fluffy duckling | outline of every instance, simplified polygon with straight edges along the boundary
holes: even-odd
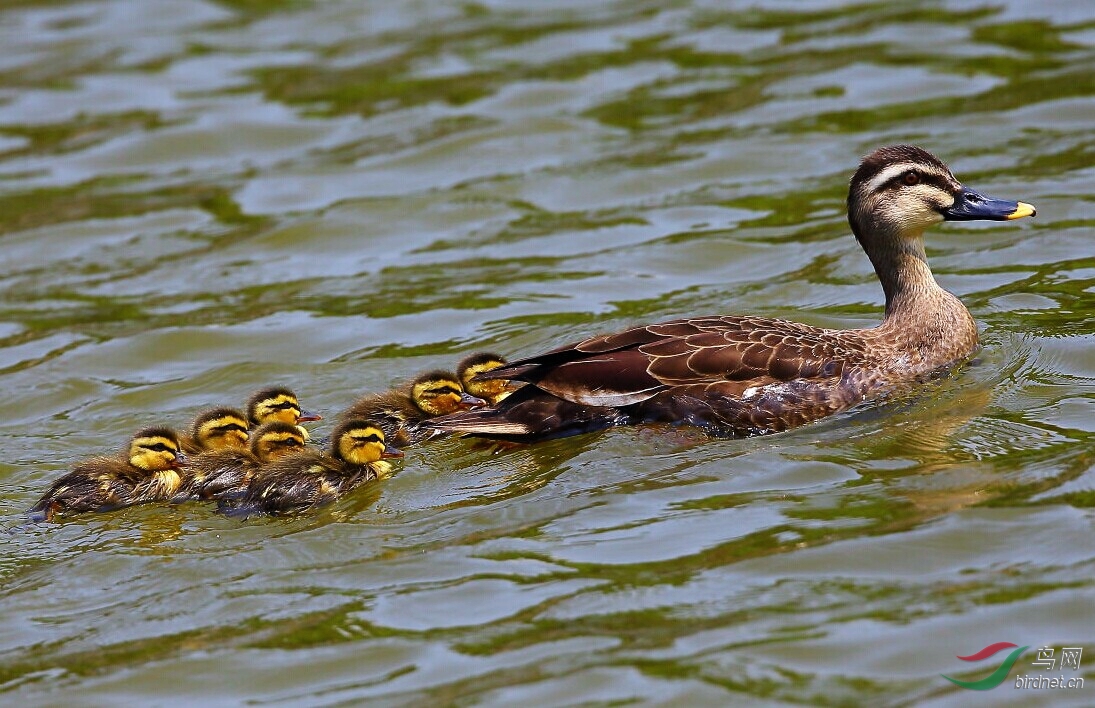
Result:
[[[435,370],[423,374],[404,385],[382,393],[367,395],[359,399],[341,415],[342,422],[356,419],[374,421],[394,444],[399,447],[420,443],[439,433],[424,428],[421,423],[430,418],[485,405],[486,401],[465,392],[458,377],[451,372]]]
[[[109,510],[145,502],[171,499],[182,485],[178,469],[182,458],[178,436],[174,430],[164,427],[149,427],[141,430],[133,436],[126,451],[115,457],[93,457],[79,464],[70,472],[57,480],[29,512],[32,519],[38,521],[50,521],[58,514]]]
[[[224,407],[220,407],[207,410],[199,414],[193,421],[189,434],[180,436],[181,449],[188,454],[196,454],[230,448],[246,449],[249,440],[248,431],[249,425],[247,417],[237,409]]]
[[[402,452],[386,443],[384,432],[377,424],[355,418],[340,425],[333,434],[330,453],[326,455],[312,449],[284,456],[261,468],[250,483],[243,507],[270,513],[281,513],[305,510],[332,502],[360,483],[388,477],[392,465],[383,458],[398,458],[404,456]]]
[[[306,441],[299,426],[280,421],[274,421],[260,426],[252,432],[249,449],[235,449],[229,448],[203,453],[188,459],[183,467],[185,480],[180,494],[190,498],[211,499],[228,497],[245,492],[252,477],[260,467],[286,454],[304,450]]]
[[[320,415],[306,411],[302,408],[296,395],[292,390],[285,387],[270,387],[261,390],[252,395],[247,404],[248,420],[252,429],[269,422],[279,421],[298,426],[306,441],[310,439],[308,431],[298,424],[305,422],[323,420]]]
[[[467,356],[457,364],[456,372],[465,392],[473,396],[483,399],[489,406],[494,406],[515,390],[521,384],[503,379],[476,379],[478,375],[506,365],[506,359],[494,353],[482,352]]]

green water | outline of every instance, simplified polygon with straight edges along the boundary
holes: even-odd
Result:
[[[915,3],[759,2],[257,2],[37,2],[7,1],[0,10],[0,366],[3,390],[0,536],[0,698],[5,704],[550,705],[1026,705],[1095,703],[1095,205],[1095,6],[1073,0]],[[909,141],[938,153],[970,187],[1037,205],[1038,218],[1003,224],[947,224],[927,236],[938,281],[962,297],[983,329],[984,349],[974,364],[911,398],[764,439],[710,440],[691,430],[622,429],[496,454],[455,439],[411,450],[397,476],[300,520],[223,518],[204,505],[148,506],[27,527],[21,513],[78,458],[118,448],[140,425],[185,423],[203,406],[236,404],[269,383],[294,386],[307,407],[332,416],[356,397],[481,349],[525,355],[595,332],[688,314],[758,313],[840,328],[878,321],[883,295],[843,216],[847,181],[860,156],[879,145]],[[1015,691],[1041,646],[1087,648],[1078,672],[1090,685],[1077,691]],[[1003,640],[1030,647],[1000,688],[976,695],[941,678],[983,679],[1006,655],[968,665],[954,658]]]

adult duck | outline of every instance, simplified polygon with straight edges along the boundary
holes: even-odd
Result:
[[[976,323],[960,300],[937,284],[929,268],[922,239],[924,230],[942,221],[1011,220],[1036,214],[1030,204],[990,198],[963,186],[941,160],[919,147],[901,145],[879,148],[864,159],[850,181],[847,215],[854,235],[872,263],[886,296],[885,317],[877,327],[860,329],[826,329],[786,320],[751,316],[718,316],[689,318],[642,326],[570,344],[480,373],[477,378],[522,381],[528,383],[495,406],[427,421],[426,427],[522,442],[530,442],[597,430],[614,425],[659,422],[694,424],[718,435],[746,436],[782,431],[834,413],[953,368],[973,354],[979,345]]]

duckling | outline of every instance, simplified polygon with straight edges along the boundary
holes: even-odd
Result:
[[[252,395],[247,404],[248,419],[252,429],[269,422],[280,421],[299,426],[306,441],[310,439],[308,431],[298,424],[305,422],[323,420],[320,415],[306,411],[302,408],[296,395],[292,390],[285,387],[270,387],[261,390]]]
[[[252,432],[249,449],[224,449],[203,453],[187,459],[183,466],[184,480],[180,495],[191,498],[211,499],[228,497],[245,492],[250,479],[260,467],[283,455],[304,450],[306,441],[298,426],[280,421],[274,421],[260,426]]]
[[[246,448],[248,443],[248,418],[241,412],[235,408],[220,407],[207,410],[198,414],[194,420],[189,434],[180,436],[180,443],[183,451],[187,454],[195,454],[227,448]]]
[[[487,404],[484,400],[465,392],[458,377],[449,371],[435,370],[423,374],[404,385],[382,393],[363,396],[339,416],[341,420],[363,419],[374,421],[397,447],[402,447],[420,443],[439,433],[425,428],[421,424],[427,419]]]
[[[402,452],[386,443],[384,432],[377,424],[359,419],[352,419],[339,426],[333,434],[330,453],[326,455],[312,449],[284,456],[261,468],[249,484],[242,506],[270,513],[281,513],[305,510],[332,502],[360,483],[388,477],[392,466],[385,458],[398,458],[404,456]]]
[[[476,378],[521,380],[528,384],[496,406],[426,421],[426,427],[520,442],[530,442],[603,429],[610,426],[658,422],[697,425],[716,435],[746,436],[777,432],[818,419],[928,379],[965,361],[979,348],[976,322],[961,301],[938,285],[929,268],[922,237],[926,229],[942,221],[1009,220],[1036,215],[1030,204],[986,197],[962,185],[940,159],[916,146],[900,145],[880,148],[864,158],[850,181],[847,205],[850,228],[874,267],[885,296],[885,315],[877,327],[858,329],[826,329],[791,321],[757,316],[695,317],[636,327],[566,345],[478,374]]]
[[[457,364],[456,372],[465,392],[473,396],[483,399],[489,406],[494,406],[520,386],[520,382],[513,382],[503,379],[475,378],[479,375],[503,366],[507,363],[506,359],[494,353],[482,352],[467,356]]]
[[[93,457],[77,465],[72,471],[58,479],[35,505],[28,511],[34,521],[51,521],[57,514],[110,510],[145,502],[170,499],[180,487],[181,479],[178,470],[182,458],[177,432],[167,427],[149,427],[141,430],[133,436],[126,451],[115,457]]]

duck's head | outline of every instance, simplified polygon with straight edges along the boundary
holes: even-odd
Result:
[[[505,379],[475,378],[480,375],[505,365],[507,361],[502,357],[494,353],[482,352],[470,355],[459,362],[457,366],[457,376],[463,387],[464,391],[473,396],[483,399],[492,404],[496,404],[513,390],[513,383]]]
[[[906,254],[926,263],[921,237],[926,229],[942,221],[988,220],[1003,221],[1035,215],[1035,208],[1029,204],[988,197],[962,185],[942,161],[922,148],[906,145],[881,147],[865,157],[850,181],[848,201],[848,219],[855,236],[872,261],[886,288],[899,254]]]
[[[179,438],[173,429],[164,427],[151,427],[143,429],[134,435],[129,445],[128,454],[129,463],[136,468],[149,472],[159,472],[171,469],[178,469],[183,458],[180,452]]]
[[[260,462],[265,463],[288,453],[304,450],[306,444],[306,440],[299,427],[295,425],[281,421],[275,421],[264,424],[252,432],[250,450]]]
[[[387,444],[383,432],[378,425],[364,420],[356,419],[348,421],[337,428],[332,435],[332,456],[349,464],[359,466],[378,462],[384,458],[403,458],[403,453],[396,448]]]
[[[424,373],[411,382],[410,397],[415,406],[430,417],[443,415],[487,404],[483,399],[466,393],[458,377],[450,372],[438,370]]]
[[[191,437],[203,451],[210,451],[233,447],[238,448],[245,448],[248,443],[248,421],[246,416],[238,410],[231,408],[216,408],[200,413],[194,420],[191,431]]]
[[[270,422],[279,421],[295,425],[301,422],[321,420],[321,416],[303,410],[295,393],[290,389],[283,387],[271,387],[256,392],[250,399],[248,403],[248,419],[253,427]]]

